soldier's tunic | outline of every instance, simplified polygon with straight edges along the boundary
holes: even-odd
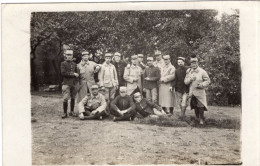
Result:
[[[120,86],[125,86],[125,81],[123,77],[124,76],[124,72],[125,68],[127,65],[124,61],[120,60],[119,62],[113,62],[114,67],[115,66],[117,74],[119,85]]]
[[[161,105],[161,107],[174,107],[176,104],[175,92],[172,92],[168,89],[170,88],[175,77],[175,68],[170,62],[168,65],[164,65],[161,69],[161,77],[160,81],[162,81],[159,87],[159,105]]]
[[[91,95],[93,94],[85,96],[79,103],[78,105],[79,113],[90,112],[95,111],[93,110],[97,110],[99,113],[101,115],[105,113],[106,113],[106,109],[107,105],[105,98],[101,93],[97,93],[99,94],[96,96]]]
[[[118,82],[117,73],[114,65],[110,63],[111,64],[104,63],[101,68],[101,70],[99,74],[99,78],[100,84],[101,87],[105,87],[105,96],[108,101],[114,99],[116,90],[116,86],[118,86]]]
[[[124,73],[124,79],[126,80],[127,94],[130,95],[138,88],[141,90],[142,90],[142,86],[141,77],[142,70],[139,66],[135,65],[131,65],[130,67],[126,67]],[[136,79],[137,79],[137,81],[133,81]]]
[[[199,104],[203,104],[203,105],[205,108],[205,110],[208,110],[207,103],[206,94],[205,90],[208,86],[210,83],[210,79],[206,71],[199,67],[196,69],[191,69],[191,68],[187,70],[185,79],[184,81],[186,85],[189,85],[189,95],[190,97],[194,96],[199,102]],[[196,106],[191,103],[191,109],[195,108]],[[199,88],[198,85],[200,83],[204,86],[201,88]],[[191,81],[191,77],[192,78],[195,77],[196,77],[196,79],[195,81]]]
[[[87,62],[81,61],[77,66],[80,73],[79,80],[80,80],[79,84],[78,101],[79,102],[86,96],[89,91],[91,94],[91,86],[95,84],[94,73],[95,68],[99,65],[94,62],[90,61]]]
[[[119,96],[116,97],[111,103],[111,114],[117,117],[124,117],[126,118],[131,117],[135,117],[136,114],[135,105],[133,101],[132,97],[131,97],[128,95],[127,95],[123,97],[119,95]],[[118,108],[120,111],[127,110],[127,111],[123,116],[118,112]]]
[[[63,101],[66,102],[71,98],[71,99],[75,99],[78,89],[78,78],[73,74],[75,73],[79,73],[76,66],[76,63],[72,61],[65,61],[61,63],[61,74],[63,77],[62,94],[63,92]]]
[[[153,109],[155,109],[159,111],[163,110],[160,108],[162,107],[160,107],[154,103],[144,98],[140,101],[141,102],[135,103],[136,107],[136,111],[144,117],[146,117],[152,114],[156,114]]]

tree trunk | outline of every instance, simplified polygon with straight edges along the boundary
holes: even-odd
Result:
[[[34,60],[35,60],[35,50],[32,50],[30,61],[31,75],[31,91],[38,91],[39,89],[39,87],[37,79],[36,68]]]

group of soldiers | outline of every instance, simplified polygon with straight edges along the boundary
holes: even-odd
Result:
[[[177,70],[171,63],[171,59],[170,55],[161,54],[161,51],[156,50],[153,56],[147,56],[147,64],[144,64],[144,54],[132,55],[130,62],[123,61],[119,52],[113,53],[105,53],[103,62],[101,52],[97,52],[95,57],[90,61],[90,54],[87,50],[82,52],[82,59],[80,63],[76,64],[73,60],[73,50],[64,50],[65,60],[61,65],[61,73],[63,77],[62,94],[63,92],[63,109],[64,113],[62,119],[69,116],[79,116],[80,120],[91,119],[103,119],[109,115],[113,115],[113,121],[132,120],[139,114],[145,117],[156,117],[167,114],[173,114],[174,107],[178,106],[181,110],[181,118],[185,118],[185,112],[188,105],[195,110],[196,118],[200,124],[204,124],[204,111],[208,111],[205,90],[210,83],[210,79],[206,71],[198,66],[198,59],[194,54],[190,58],[190,66],[185,66],[185,58],[181,57],[177,57]],[[74,112],[75,99],[77,95],[78,115]],[[69,99],[70,101],[70,110],[69,115],[67,112]]]

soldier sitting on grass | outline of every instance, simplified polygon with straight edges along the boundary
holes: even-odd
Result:
[[[101,120],[105,117],[103,116],[107,116],[108,114],[106,111],[107,104],[105,98],[105,96],[98,92],[99,90],[99,89],[98,85],[92,85],[91,90],[92,90],[90,95],[88,95],[82,99],[78,106],[79,112],[79,118],[82,120],[87,119],[85,120],[94,119],[99,119]]]
[[[140,92],[136,92],[134,95],[135,104],[136,108],[136,111],[144,117],[158,117],[158,115],[162,115],[166,114],[162,109],[161,107],[154,103],[150,101],[145,98],[143,98]]]
[[[131,96],[127,95],[127,88],[125,87],[120,87],[119,91],[120,95],[118,95],[111,103],[111,107],[110,112],[113,116],[114,114],[114,121],[133,120],[134,120],[135,116],[136,116],[135,105]]]

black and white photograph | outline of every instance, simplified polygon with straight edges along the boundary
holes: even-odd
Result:
[[[70,10],[31,10],[29,21],[29,47],[25,48],[29,50],[27,68],[30,104],[28,112],[30,136],[31,165],[167,165],[243,165],[242,149],[242,114],[242,75],[243,65],[241,65],[241,17],[241,10],[235,7],[192,8],[164,9],[159,8],[143,9],[136,3],[136,8],[118,8],[114,7],[109,10],[100,9]],[[19,110],[13,116],[19,116]]]

